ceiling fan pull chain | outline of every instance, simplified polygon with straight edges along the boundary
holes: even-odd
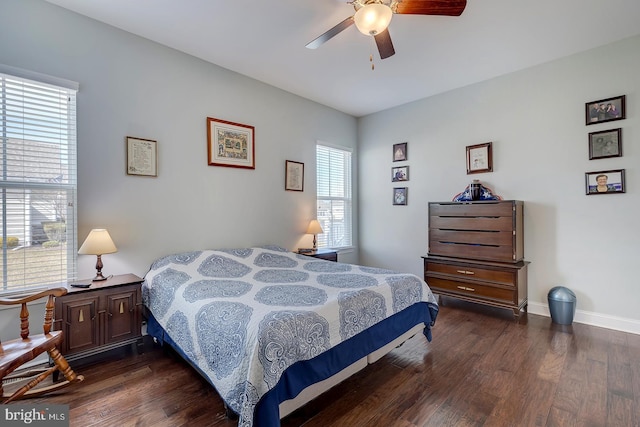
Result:
[[[374,71],[375,67],[374,63],[373,62],[373,56],[374,55],[370,54],[371,70]]]

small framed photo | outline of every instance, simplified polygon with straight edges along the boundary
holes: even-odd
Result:
[[[625,105],[625,95],[615,97],[596,101],[589,102],[585,104],[586,125],[589,125],[606,122],[617,120],[621,120],[626,118]]]
[[[392,182],[407,181],[409,180],[409,166],[404,166],[402,167],[393,167],[392,170]]]
[[[622,134],[621,127],[617,129],[613,129],[602,131],[589,133],[589,160],[613,157],[622,157]]]
[[[208,152],[208,165],[255,169],[255,128],[251,126],[208,117],[207,122]]]
[[[481,173],[493,171],[492,158],[492,142],[468,146],[466,148],[466,156],[467,174]]]
[[[586,184],[586,194],[589,195],[603,194],[620,193],[625,193],[625,169],[620,169],[618,170],[610,170],[604,171],[588,172],[585,174]]]
[[[127,174],[130,175],[157,177],[157,141],[153,140],[132,137],[126,136],[127,162]]]
[[[304,163],[287,160],[285,162],[285,191],[303,191],[304,187]]]
[[[393,145],[393,160],[394,162],[399,161],[405,161],[408,159],[407,152],[407,148],[408,144],[409,143],[405,142],[404,143],[400,143],[396,144]]]
[[[407,205],[407,196],[408,188],[406,187],[398,187],[393,189],[393,205]]]

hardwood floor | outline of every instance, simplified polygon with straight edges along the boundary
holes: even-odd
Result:
[[[554,325],[549,318],[528,314],[515,324],[509,310],[502,310],[446,299],[433,330],[433,341],[429,344],[422,335],[416,336],[380,360],[284,419],[282,427],[304,426],[308,427],[347,426],[351,427],[482,426],[640,426],[640,336],[576,323],[570,326]],[[32,401],[70,404],[71,426],[190,426],[235,426],[238,422],[226,418],[222,401],[214,390],[174,353],[150,346],[144,354],[118,354],[103,362],[73,368],[86,377],[83,383],[58,394]]]

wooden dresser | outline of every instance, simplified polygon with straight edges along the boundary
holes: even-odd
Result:
[[[524,259],[523,226],[523,201],[478,201],[476,202],[429,202],[429,246],[428,255],[424,257],[424,278],[432,290],[436,294],[513,310],[514,316],[517,321],[521,310],[527,310],[527,263]]]
[[[71,361],[93,355],[125,345],[135,344],[140,352],[142,348],[142,336],[141,331],[142,313],[141,284],[143,279],[133,274],[125,274],[111,277],[104,281],[98,282],[92,282],[89,288],[70,287],[67,294],[55,300],[55,312],[54,330],[62,330],[64,334],[64,339],[60,350],[67,360]]]

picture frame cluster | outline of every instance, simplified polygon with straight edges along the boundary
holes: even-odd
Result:
[[[622,141],[622,128],[613,128],[595,131],[588,133],[588,146],[589,160],[596,160],[623,156]],[[626,95],[618,96],[585,103],[585,126],[593,125],[626,119]],[[585,172],[585,191],[586,195],[625,193],[625,169],[619,169],[606,170]]]
[[[393,162],[408,161],[408,142],[404,142],[402,143],[393,144],[393,150],[392,154]],[[393,192],[392,205],[406,206],[408,202],[408,187],[394,187]],[[409,181],[409,165],[398,166],[392,167],[392,171],[391,182],[404,182]]]

